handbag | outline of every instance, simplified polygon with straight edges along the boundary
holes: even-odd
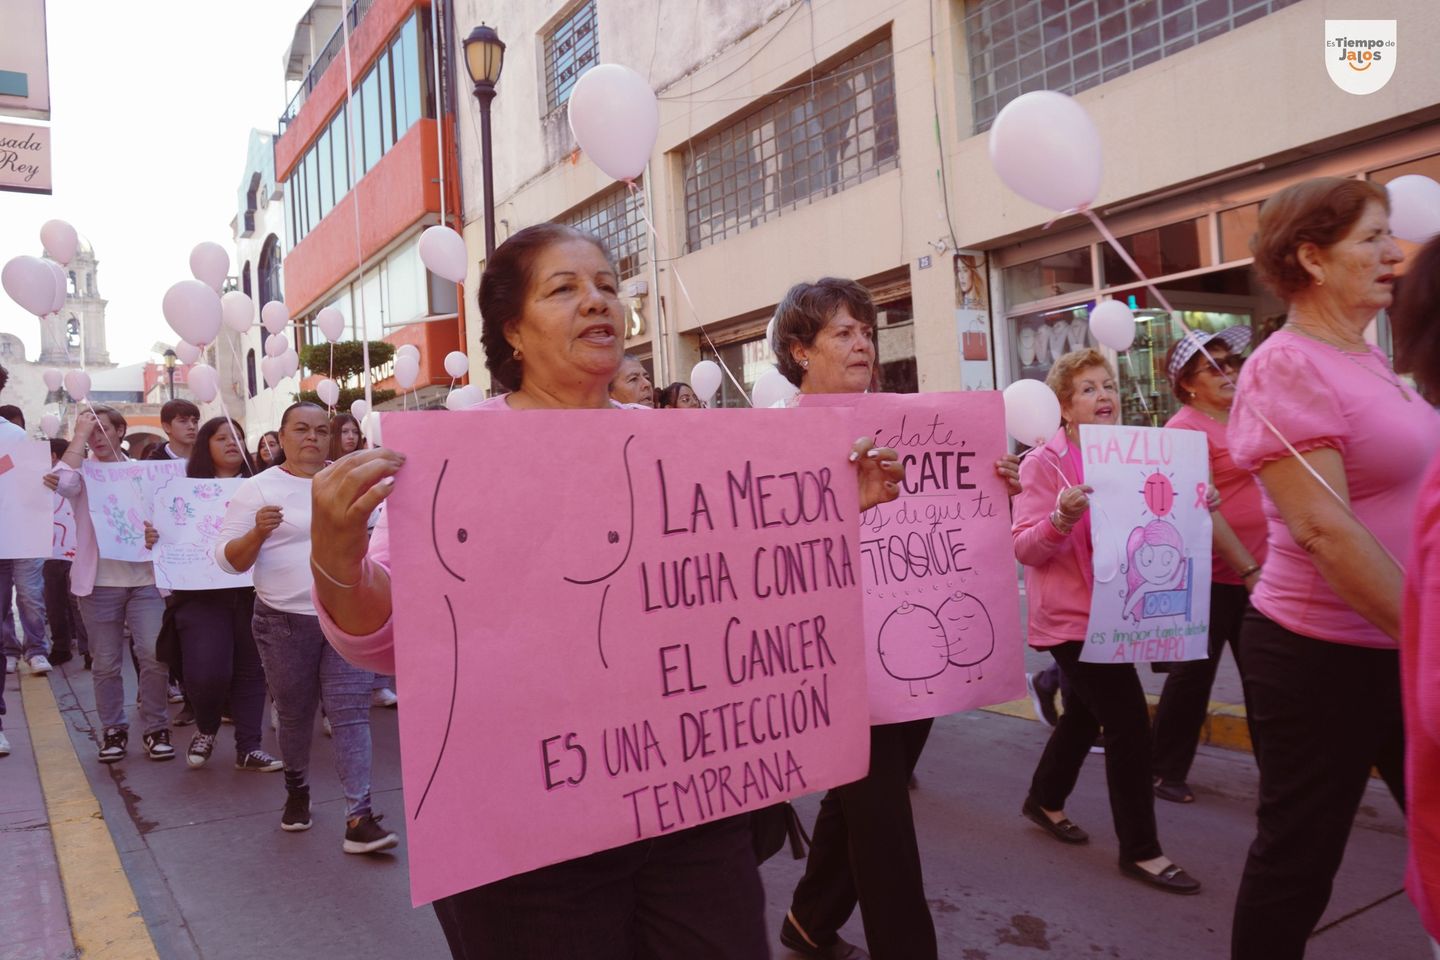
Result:
[[[978,314],[973,318],[976,329],[962,332],[961,336],[962,358],[967,361],[986,361],[990,360],[988,338],[984,323]]]
[[[752,848],[758,864],[763,863],[780,851],[788,839],[794,860],[804,859],[811,840],[793,806],[787,800],[750,812]]]

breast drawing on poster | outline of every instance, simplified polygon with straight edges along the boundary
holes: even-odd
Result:
[[[238,575],[224,573],[215,562],[214,551],[229,501],[245,478],[218,478],[204,479],[177,477],[160,484],[154,495],[152,523],[159,537],[153,551],[156,581],[159,587],[172,590],[197,590],[252,586],[253,580],[251,571]]]
[[[1090,662],[1148,662],[1204,659],[1208,654],[1212,522],[1207,498],[1209,461],[1205,435],[1201,432],[1142,427],[1082,425],[1080,434],[1086,483],[1095,489],[1090,499],[1094,584],[1086,642],[1081,659]]]

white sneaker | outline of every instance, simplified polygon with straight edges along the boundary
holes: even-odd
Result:
[[[322,726],[324,733],[327,737],[333,737],[333,731],[330,719],[326,716],[322,716]]]
[[[0,756],[5,756],[10,754],[11,748],[8,740],[4,733],[0,731]]]
[[[53,669],[48,659],[45,655],[36,655],[29,658],[28,662],[32,673],[39,675],[44,675],[49,673]]]
[[[14,675],[17,671],[18,663],[18,657],[6,655],[7,672]]]
[[[278,710],[272,700],[270,711],[270,723],[272,730],[278,730]]]
[[[398,697],[395,692],[387,687],[372,690],[371,700],[372,706],[381,707],[395,707],[398,702]]]

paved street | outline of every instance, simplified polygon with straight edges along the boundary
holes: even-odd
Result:
[[[1095,837],[1087,848],[1063,848],[1018,816],[1018,807],[1046,731],[1035,722],[982,712],[939,721],[921,764],[914,801],[926,862],[927,885],[944,958],[979,960],[1048,956],[1126,960],[1223,958],[1235,885],[1252,828],[1253,764],[1244,753],[1203,748],[1192,778],[1199,800],[1192,808],[1160,804],[1157,810],[1166,851],[1207,885],[1200,897],[1182,898],[1151,891],[1118,874],[1100,756],[1088,763],[1068,812]],[[277,828],[283,788],[279,774],[242,774],[229,767],[229,733],[223,733],[211,766],[192,772],[180,761],[156,765],[134,752],[125,763],[105,768],[94,761],[90,679],[72,663],[49,680],[160,957],[170,960],[250,958],[439,958],[448,955],[430,911],[409,908],[404,845],[394,857],[356,858],[341,853],[341,791],[328,767],[329,747],[317,727],[314,830],[288,835]],[[1308,954],[1312,960],[1425,957],[1424,936],[1402,888],[1404,841],[1402,820],[1378,784],[1364,803],[1330,910]],[[376,806],[399,822],[401,807],[395,712],[375,710]],[[0,810],[22,807],[21,784],[32,776],[18,693],[19,679],[9,678],[7,728],[18,749],[0,765]],[[763,867],[772,928],[777,928],[801,866],[783,853]],[[17,828],[6,816],[7,860],[26,843],[28,870],[44,873],[42,823]],[[54,887],[26,883],[9,869],[7,905],[38,911],[52,927],[65,915],[55,905],[16,901]],[[0,948],[4,960],[53,959],[64,930],[41,943]],[[812,821],[817,800],[801,802],[802,817]],[[863,940],[857,916],[844,933]],[[182,750],[192,728],[176,729]]]

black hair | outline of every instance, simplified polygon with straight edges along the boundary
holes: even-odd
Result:
[[[581,240],[593,244],[613,267],[613,261],[603,243],[590,234],[565,224],[546,222],[527,227],[514,234],[498,247],[488,261],[481,278],[478,299],[482,319],[481,338],[486,357],[486,366],[495,382],[509,390],[520,389],[523,369],[506,337],[507,331],[520,321],[531,281],[534,263],[540,252],[553,245],[574,240]]]
[[[59,438],[52,438],[48,441],[52,455],[57,458],[61,457],[67,452],[69,445],[69,441]]]
[[[877,311],[869,291],[854,280],[824,277],[813,283],[800,283],[791,287],[778,306],[775,316],[773,349],[779,371],[795,386],[801,386],[805,371],[792,355],[792,346],[798,343],[808,348],[814,345],[816,338],[840,308],[845,307],[854,318],[873,332],[877,325]]]
[[[163,404],[160,414],[161,424],[171,424],[176,418],[186,417],[199,419],[200,415],[199,408],[191,401],[184,399],[172,399]]]
[[[26,424],[23,412],[17,405],[7,404],[0,407],[0,417],[8,421],[13,424],[24,428]]]
[[[1437,312],[1440,308],[1440,235],[1426,243],[1411,261],[1405,274],[1400,280],[1396,299],[1390,312],[1394,333],[1397,367],[1402,372],[1412,373],[1423,395],[1433,404],[1440,396],[1440,324],[1437,320]]]
[[[690,389],[694,392],[690,385],[682,381],[675,381],[656,394],[656,409],[678,408],[678,401],[681,388]]]
[[[186,477],[208,479],[217,477],[217,470],[210,451],[210,442],[217,431],[229,423],[225,417],[214,417],[200,427],[190,456],[187,463]],[[236,423],[234,428],[242,456],[239,476],[250,477],[253,472],[245,450],[243,429]]]

